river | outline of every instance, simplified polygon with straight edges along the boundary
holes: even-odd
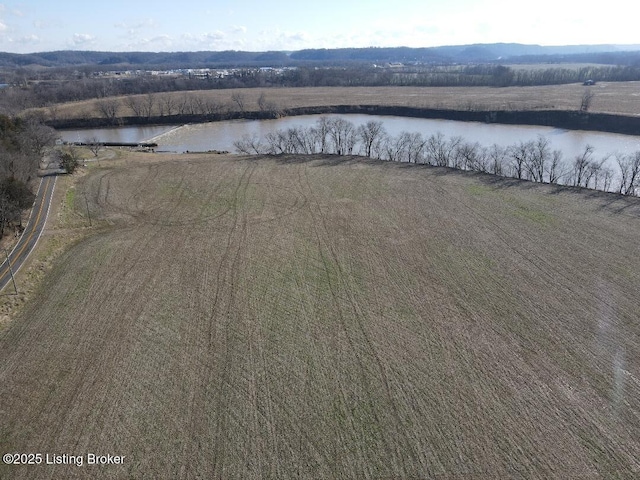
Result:
[[[484,146],[495,144],[505,146],[536,139],[539,134],[548,138],[552,148],[562,151],[565,159],[570,159],[582,152],[587,144],[593,146],[596,158],[619,152],[627,154],[640,150],[640,136],[636,136],[589,131],[567,130],[550,127],[494,124],[389,116],[374,116],[358,114],[341,115],[357,126],[372,120],[382,121],[386,132],[393,137],[403,132],[419,132],[425,137],[438,132],[443,133],[446,137],[461,136],[465,141],[478,143]],[[178,126],[137,126],[81,130],[65,130],[59,132],[63,140],[73,142],[83,141],[94,137],[100,141],[125,143],[154,142],[158,144],[157,151],[176,152],[217,150],[234,152],[234,142],[246,135],[263,136],[270,132],[291,127],[311,127],[321,115],[307,115],[268,120],[236,120]],[[329,118],[336,115],[323,115]]]

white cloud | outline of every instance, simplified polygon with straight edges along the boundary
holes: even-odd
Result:
[[[203,34],[202,37],[205,41],[219,41],[223,40],[226,36],[224,32],[218,30],[213,32]]]
[[[184,33],[181,37],[181,49],[208,50],[216,50],[237,49],[243,42],[230,38],[228,34],[219,30],[215,31],[199,34]]]
[[[174,45],[174,40],[170,35],[162,34],[151,37],[129,38],[129,41],[122,47],[117,47],[116,50],[121,49],[132,51],[140,50],[151,51],[157,51],[170,50]]]
[[[260,32],[257,41],[252,50],[264,51],[267,50],[290,50],[307,48],[313,44],[314,40],[309,33],[302,31],[283,31],[277,29],[273,30],[264,30]]]
[[[84,34],[76,33],[72,36],[71,43],[75,46],[89,46],[95,44],[96,38],[89,34]]]
[[[16,39],[14,43],[17,43],[25,45],[30,45],[37,44],[41,42],[41,40],[37,35],[33,34]]]
[[[141,20],[137,22],[133,23],[121,22],[115,23],[114,26],[118,28],[124,29],[130,32],[137,31],[146,28],[157,28],[157,23],[154,19],[150,18],[149,19]]]

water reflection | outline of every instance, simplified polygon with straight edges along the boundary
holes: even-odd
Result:
[[[341,116],[357,126],[373,119],[382,121],[386,132],[393,137],[403,132],[417,132],[426,137],[437,132],[443,133],[446,137],[461,136],[466,141],[487,146],[494,144],[505,146],[536,139],[540,134],[549,138],[552,149],[562,150],[565,159],[571,159],[582,151],[587,144],[594,146],[596,156],[600,157],[617,152],[628,154],[640,150],[640,136],[635,136],[596,132],[565,130],[549,127],[493,124],[390,116],[373,116],[357,114],[344,115],[323,115],[327,117]],[[264,136],[268,133],[292,127],[312,127],[322,115],[307,115],[268,120],[237,120],[180,126],[138,126],[103,129],[60,131],[62,138],[68,141],[82,141],[93,136],[103,141],[116,142],[143,142],[152,141],[159,144],[158,150],[177,152],[219,150],[234,151],[234,142],[246,135]]]

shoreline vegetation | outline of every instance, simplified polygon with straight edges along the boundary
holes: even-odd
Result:
[[[394,116],[514,125],[533,125],[575,130],[598,131],[621,134],[636,135],[640,134],[640,118],[627,115],[560,110],[466,110],[374,105],[334,105],[301,107],[282,110],[254,111],[231,111],[215,113],[190,113],[170,115],[138,116],[126,116],[114,118],[102,118],[98,117],[86,118],[52,119],[44,121],[48,126],[58,129],[85,129],[125,126],[202,123],[241,119],[271,119],[291,116],[329,114],[362,114],[382,116]]]
[[[602,131],[611,133],[640,134],[640,82],[625,82],[605,82],[589,86],[573,84],[521,87],[351,87],[267,87],[155,92],[126,95],[109,95],[91,99],[60,103],[24,110],[22,115],[35,116],[53,128],[95,128],[112,126],[197,123],[236,119],[260,119],[309,114],[360,113],[375,115],[392,115],[480,122],[550,126],[559,128]]]
[[[292,127],[275,131],[262,136],[248,135],[233,143],[237,153],[249,155],[303,155],[328,154],[342,156],[359,156],[383,161],[446,167],[463,171],[471,171],[533,182],[578,187],[636,197],[640,191],[640,150],[630,154],[611,153],[596,157],[594,147],[587,144],[581,153],[572,158],[566,159],[561,150],[552,150],[549,139],[542,134],[534,141],[521,141],[505,147],[495,144],[486,147],[476,142],[470,142],[461,136],[446,137],[440,131],[424,137],[420,132],[402,132],[394,137],[386,133],[383,122],[372,120],[359,127],[341,117],[320,117],[314,125],[306,128]]]

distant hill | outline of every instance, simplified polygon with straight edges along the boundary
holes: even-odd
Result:
[[[640,65],[640,45],[590,45],[546,46],[511,43],[496,43],[422,48],[396,47],[347,48],[333,49],[308,49],[291,52],[276,51],[262,52],[231,51],[169,52],[108,52],[86,51],[61,51],[24,54],[0,53],[0,68],[94,66],[98,67],[135,68],[234,67],[245,66],[282,66],[308,64],[391,63],[416,63],[439,64],[464,63],[493,63],[546,62],[552,63],[573,62],[586,62],[629,65]]]
[[[494,44],[479,44],[422,48],[410,48],[406,47],[388,48],[319,49],[310,49],[293,52],[289,57],[294,60],[305,61],[343,62],[348,61],[393,62],[448,63],[493,62],[515,63],[528,60],[561,61],[574,61],[579,58],[588,61],[593,61],[597,58],[603,63],[629,63],[625,59],[631,56],[635,62],[640,58],[640,45],[598,45],[552,46],[529,45],[509,43],[498,43]]]

